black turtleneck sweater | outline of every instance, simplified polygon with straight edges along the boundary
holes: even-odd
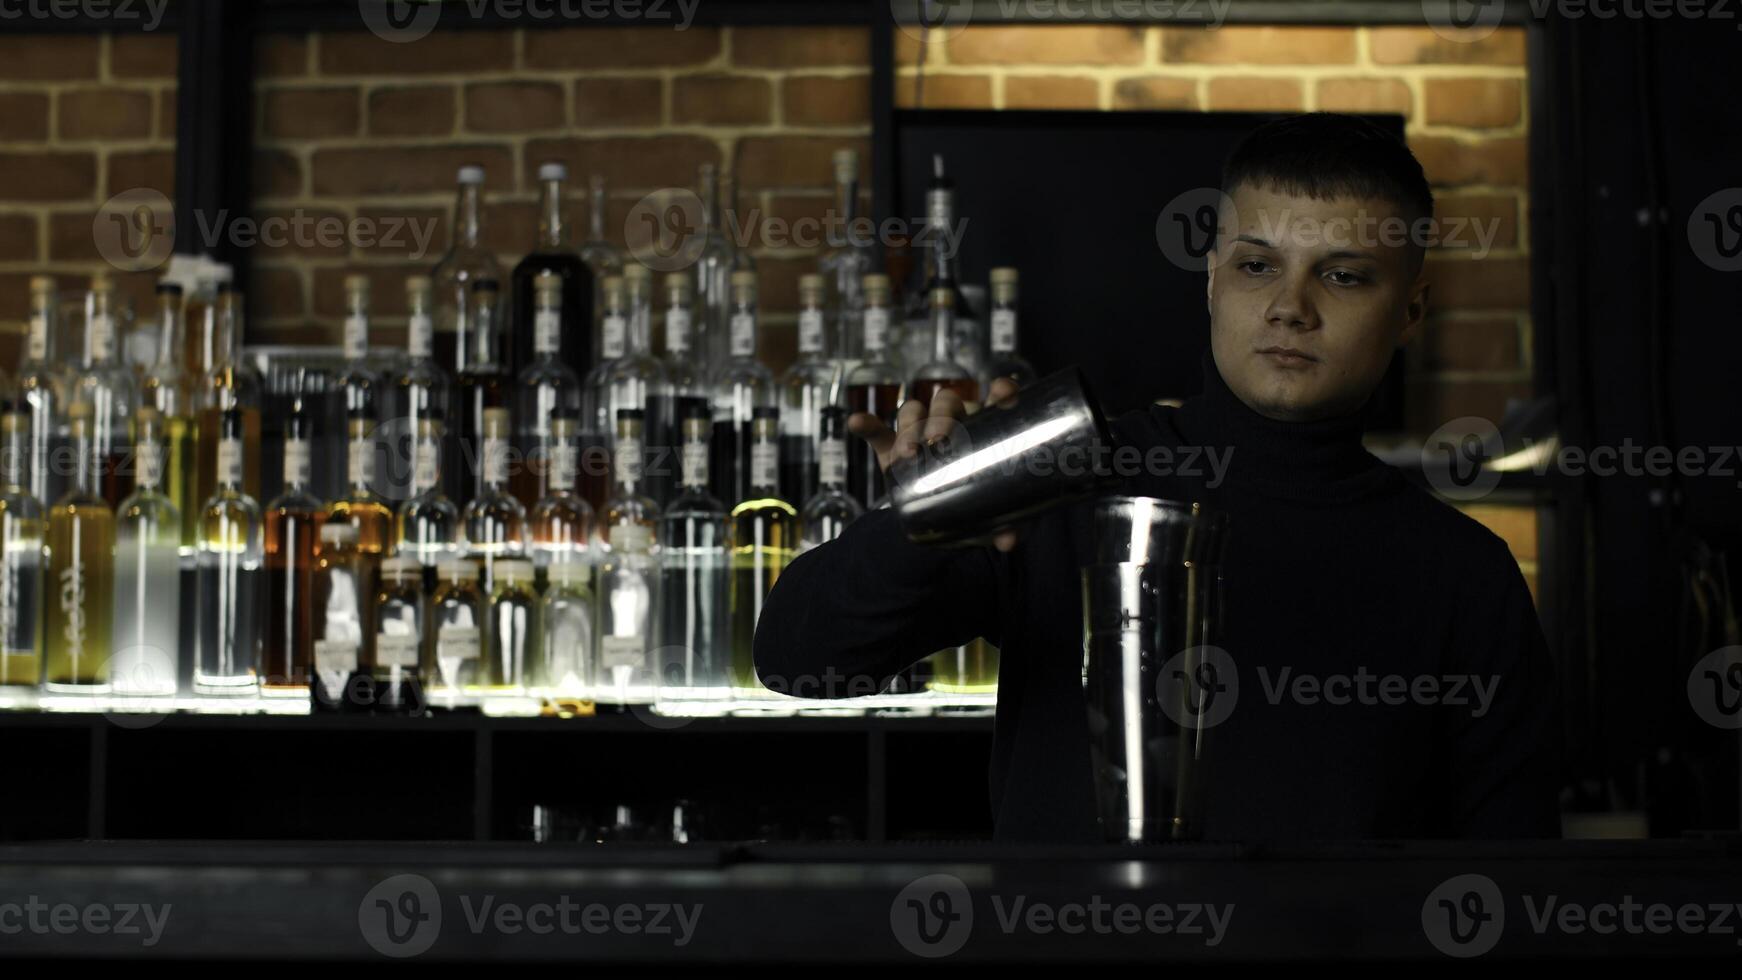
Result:
[[[1481,525],[1412,485],[1362,448],[1363,415],[1316,423],[1277,423],[1251,410],[1232,393],[1206,356],[1205,393],[1177,409],[1154,407],[1114,420],[1114,443],[1165,463],[1159,447],[1170,450],[1172,472],[1131,477],[1124,492],[1201,503],[1228,516],[1222,644],[1238,668],[1237,706],[1211,733],[1204,832],[1215,840],[1558,837],[1558,719],[1551,663],[1524,580],[1504,543]],[[888,508],[867,514],[837,540],[798,557],[778,579],[756,631],[755,662],[763,678],[847,678],[818,688],[826,697],[878,688],[918,659],[983,636],[1002,648],[990,789],[999,840],[1086,842],[1098,839],[1081,679],[1082,637],[1079,572],[1088,543],[1087,504],[1055,508],[1024,526],[1017,550],[927,548],[907,542]],[[1431,680],[1441,694],[1392,703],[1401,683],[1422,692]]]

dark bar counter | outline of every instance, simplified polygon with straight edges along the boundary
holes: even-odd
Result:
[[[185,961],[385,960],[699,964],[725,962],[895,964],[903,963],[1338,960],[1373,964],[1401,960],[1702,957],[1735,959],[1742,950],[1742,838],[1679,841],[1365,844],[1271,847],[1207,844],[1138,848],[1021,847],[991,844],[804,844],[607,845],[298,843],[51,843],[0,847],[0,959],[149,958]]]

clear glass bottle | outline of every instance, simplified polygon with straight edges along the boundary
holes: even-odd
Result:
[[[363,415],[352,415],[347,424],[347,489],[344,495],[330,502],[321,523],[345,523],[355,528],[358,534],[357,547],[371,574],[381,558],[390,552],[393,542],[394,513],[374,489],[379,448],[374,436],[375,427],[372,419]]]
[[[342,522],[322,525],[312,578],[311,608],[312,672],[309,679],[314,706],[330,711],[361,706],[348,688],[354,675],[366,670],[372,660],[367,649],[375,634],[372,628],[374,590],[365,571],[356,528]]]
[[[833,158],[836,186],[835,208],[827,248],[819,261],[819,270],[827,283],[831,333],[828,344],[844,376],[852,373],[864,356],[858,340],[861,335],[864,305],[863,278],[874,271],[873,235],[858,227],[860,175],[859,158],[856,150],[844,149],[835,152]]]
[[[777,579],[796,552],[799,531],[797,510],[778,495],[779,412],[772,407],[756,410],[752,440],[751,490],[731,511],[732,576],[730,594],[730,619],[732,627],[732,680],[739,700],[766,700],[776,698],[759,680],[754,667],[753,644],[755,629],[767,597]]]
[[[560,356],[562,328],[566,320],[563,310],[565,281],[555,272],[546,270],[537,277],[532,293],[537,308],[529,326],[535,335],[529,360],[518,377],[516,389],[516,416],[519,465],[513,468],[509,487],[524,507],[533,507],[542,496],[554,442],[553,419],[559,415],[579,417],[583,401],[580,380]]]
[[[663,467],[672,470],[672,478],[650,495],[664,508],[681,492],[682,471],[679,456],[685,443],[685,422],[697,408],[706,410],[710,403],[710,389],[707,369],[699,361],[694,343],[695,315],[693,307],[694,285],[689,273],[672,273],[665,278],[664,355],[661,360],[669,386],[669,396],[649,396],[647,408],[650,430],[648,442],[656,458],[663,460]]]
[[[1036,380],[1035,370],[1018,352],[1018,270],[1008,267],[997,267],[990,271],[991,299],[989,358],[986,375],[981,379],[983,390],[989,392],[992,382],[1002,378],[1013,379],[1020,387]]]
[[[698,404],[685,421],[682,454],[682,491],[664,512],[660,525],[660,610],[655,652],[659,703],[685,714],[723,714],[732,695],[729,613],[729,518],[726,508],[709,490],[709,440],[712,423],[710,410]]]
[[[420,421],[413,450],[411,497],[399,506],[395,517],[394,536],[396,553],[412,560],[432,573],[443,562],[461,556],[461,513],[443,491],[439,461],[441,456],[441,424],[433,419]]]
[[[113,620],[115,651],[110,663],[111,692],[132,697],[172,696],[176,693],[180,653],[180,545],[182,522],[174,503],[163,493],[166,427],[157,409],[143,406],[136,414],[135,489],[118,510],[116,522],[115,609]]]
[[[262,417],[261,412],[263,384],[257,372],[242,360],[245,299],[226,282],[216,284],[209,316],[202,316],[201,379],[195,394],[197,425],[190,452],[195,463],[189,468],[195,489],[189,501],[193,521],[184,512],[184,547],[190,547],[197,536],[198,506],[214,492],[215,456],[223,411],[239,410],[243,421],[244,456],[243,491],[260,500],[261,488]]]
[[[98,485],[100,494],[112,511],[131,491],[131,479],[122,471],[132,448],[131,424],[139,399],[133,371],[120,363],[116,353],[117,321],[120,315],[113,284],[106,274],[100,273],[92,277],[85,307],[85,342],[69,400],[91,407],[91,438],[101,462]]]
[[[864,509],[847,491],[846,475],[847,449],[846,411],[838,406],[829,406],[823,410],[817,455],[819,460],[819,491],[804,504],[800,512],[801,552],[838,538],[848,525],[863,515]]]
[[[91,403],[75,400],[67,410],[76,467],[72,487],[50,510],[45,556],[49,597],[46,603],[43,691],[50,694],[103,694],[109,692],[108,663],[113,648],[111,627],[114,599],[114,514],[99,492],[98,473],[102,466],[102,448],[93,435],[97,427]]]
[[[343,354],[345,365],[336,386],[343,392],[343,403],[347,418],[364,417],[376,421],[383,381],[368,362],[369,350],[371,285],[368,276],[350,275],[345,278],[346,309],[343,326]]]
[[[478,566],[466,558],[442,563],[439,569],[438,585],[431,598],[423,668],[431,701],[450,708],[472,702],[466,691],[478,686],[483,647],[483,631],[486,618],[486,600],[478,585]]]
[[[427,618],[423,585],[425,568],[412,558],[398,556],[382,561],[372,614],[375,630],[372,678],[377,705],[388,710],[404,711],[416,708],[422,704],[421,664]]]
[[[537,239],[532,250],[513,271],[513,326],[509,369],[521,372],[539,356],[536,319],[544,308],[537,297],[545,275],[555,278],[558,297],[548,305],[559,317],[551,356],[578,378],[585,375],[593,363],[590,335],[595,295],[594,272],[584,257],[572,245],[563,192],[569,175],[566,165],[551,161],[539,167],[541,194]]]
[[[189,515],[203,499],[196,496],[194,385],[180,361],[184,347],[180,333],[183,315],[183,291],[180,285],[166,280],[157,285],[159,339],[157,345],[160,357],[145,372],[141,386],[141,406],[152,408],[158,417],[165,452],[161,489],[173,505],[182,523],[176,530],[179,556],[191,558],[195,549],[197,514]]]
[[[698,191],[703,213],[702,246],[693,269],[695,301],[700,315],[696,327],[694,344],[706,363],[718,364],[725,355],[732,301],[731,277],[736,266],[738,250],[725,231],[720,178],[717,166],[703,163],[699,168]]]
[[[29,431],[23,474],[29,492],[39,503],[59,500],[70,483],[71,467],[54,465],[54,449],[62,443],[61,417],[70,381],[56,356],[55,348],[59,327],[58,294],[55,279],[47,276],[35,276],[30,279],[30,313],[23,360],[19,368],[17,405],[29,422]]]
[[[579,454],[576,418],[559,415],[552,423],[552,435],[546,491],[529,513],[530,539],[529,549],[537,567],[544,569],[571,564],[585,565],[590,559],[589,542],[593,533],[595,511],[576,491]]]
[[[577,325],[588,339],[595,364],[597,356],[598,323],[603,307],[603,284],[606,276],[621,276],[624,266],[624,254],[608,240],[605,229],[608,206],[607,182],[603,176],[594,174],[589,179],[589,235],[578,251],[592,274],[593,295],[590,320]],[[577,369],[577,373],[584,377],[588,373]]]
[[[787,500],[808,501],[817,491],[817,447],[820,436],[821,414],[826,406],[836,404],[841,398],[843,377],[839,374],[840,364],[831,358],[827,341],[829,329],[824,306],[825,281],[821,275],[803,275],[799,281],[798,359],[781,377],[782,465],[780,491]]]
[[[606,507],[601,529],[604,535],[598,579],[599,676],[596,697],[600,704],[618,705],[651,704],[654,699],[649,656],[657,589],[657,540],[658,506],[641,491],[642,445],[645,419],[639,410],[625,409],[617,417],[613,454],[614,491]]]
[[[534,569],[531,562],[523,559],[505,559],[497,563],[495,587],[490,594],[484,670],[480,679],[480,693],[485,697],[523,697],[527,694],[529,664],[542,656],[538,626],[539,598],[534,587]]]
[[[261,693],[266,698],[307,698],[312,644],[312,578],[317,548],[317,527],[324,513],[324,504],[309,492],[311,480],[311,428],[299,398],[287,420],[284,447],[284,492],[268,504],[264,517],[265,633],[262,646]]]
[[[456,408],[459,428],[452,432],[448,464],[443,467],[449,486],[448,492],[455,504],[463,509],[482,490],[484,415],[493,410],[506,410],[510,396],[510,378],[499,354],[498,314],[500,303],[499,285],[492,279],[475,283],[472,293],[469,337],[473,345],[465,370],[457,376]]]
[[[652,351],[652,279],[646,267],[631,262],[626,270],[625,291],[630,313],[623,355],[612,363],[606,381],[608,417],[615,419],[619,410],[639,409],[648,423],[644,436],[658,437],[664,434],[658,420],[671,399],[671,386],[664,365]],[[650,440],[644,444],[643,491],[657,503],[669,498],[675,467],[658,441]]]
[[[217,456],[218,491],[203,507],[200,544],[197,559],[195,690],[199,695],[246,696],[256,694],[261,635],[259,615],[263,554],[261,509],[242,489],[244,444],[243,418],[237,409],[223,413]]]
[[[608,460],[615,417],[610,414],[610,371],[616,360],[622,357],[626,349],[630,315],[625,283],[621,276],[609,276],[604,281],[598,360],[583,381],[582,448],[583,455],[582,494],[596,511],[602,510],[610,491],[609,466],[586,465],[601,458]]]
[[[32,421],[29,411],[14,411],[0,416],[0,687],[37,687],[41,677],[43,646],[43,548],[44,516],[41,504],[26,489],[25,482],[33,436]]]
[[[758,314],[757,281],[754,272],[742,272],[732,275],[733,302],[730,323],[730,356],[716,373],[712,394],[715,429],[711,444],[712,461],[710,466],[714,495],[723,501],[743,500],[750,492],[750,456],[754,415],[758,409],[776,407],[772,374],[758,359]]]
[[[467,505],[462,514],[465,548],[468,554],[479,562],[483,571],[482,586],[486,593],[493,592],[496,583],[495,566],[501,560],[520,557],[524,552],[526,517],[525,509],[508,491],[509,423],[507,410],[491,409],[484,412],[484,427],[482,435],[484,482],[482,492]]]
[[[435,359],[456,379],[468,370],[476,343],[473,335],[473,292],[477,283],[485,281],[501,283],[502,271],[494,255],[483,243],[483,221],[482,189],[486,179],[484,167],[468,166],[459,168],[457,196],[454,209],[452,246],[432,272],[435,308]]]
[[[388,449],[389,472],[386,484],[390,501],[404,502],[430,488],[417,486],[420,441],[426,431],[436,433],[435,451],[440,456],[451,409],[452,387],[448,374],[436,360],[433,351],[433,283],[428,276],[411,276],[406,280],[407,320],[407,365],[394,379],[384,441]]]
[[[590,585],[591,568],[581,562],[550,565],[546,570],[548,583],[542,599],[540,611],[540,655],[534,674],[535,693],[542,698],[572,702],[589,701],[594,695],[597,663],[594,648],[594,599]]]
[[[861,320],[862,332],[862,362],[847,376],[845,401],[848,412],[872,414],[893,430],[896,423],[903,392],[902,374],[889,357],[888,345],[892,320],[890,279],[884,274],[865,276],[863,287],[865,306]],[[867,441],[854,439],[848,445],[848,493],[868,510],[881,503],[887,489],[876,451]]]
[[[952,358],[953,318],[955,295],[950,289],[940,288],[933,292],[931,304],[933,346],[933,359],[916,370],[908,385],[908,395],[929,408],[932,400],[939,391],[947,389],[958,395],[971,413],[978,409],[981,395],[979,382],[971,371]]]

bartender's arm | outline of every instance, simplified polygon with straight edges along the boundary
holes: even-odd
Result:
[[[804,698],[845,698],[879,693],[902,670],[933,653],[983,637],[996,641],[999,630],[999,584],[1016,538],[1010,531],[998,535],[995,548],[940,549],[916,545],[906,539],[892,509],[872,510],[849,527],[841,537],[797,557],[778,577],[756,627],[753,658],[759,678],[772,690]],[[935,396],[929,418],[917,400],[904,404],[893,431],[872,415],[858,414],[850,420],[851,430],[874,448],[885,473],[895,460],[916,455],[923,440],[943,439],[966,411],[960,399],[946,389]],[[1015,393],[1015,384],[1001,379],[991,389],[989,402],[1000,401]]]

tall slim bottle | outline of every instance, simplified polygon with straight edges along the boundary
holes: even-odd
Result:
[[[476,343],[473,337],[473,291],[477,283],[485,281],[501,283],[503,276],[495,257],[483,244],[482,188],[487,175],[483,167],[466,166],[459,169],[457,198],[454,207],[452,246],[432,272],[435,310],[434,352],[436,360],[456,379],[468,370]]]
[[[342,344],[345,366],[336,384],[342,393],[344,410],[347,419],[364,417],[377,422],[381,399],[382,379],[368,362],[369,350],[371,286],[368,276],[352,275],[345,278],[346,307]]]
[[[606,380],[608,415],[613,418],[624,409],[639,409],[647,423],[644,447],[643,491],[658,504],[669,498],[675,475],[670,446],[660,444],[656,439],[665,431],[660,422],[661,413],[668,410],[671,397],[671,386],[664,365],[652,351],[652,278],[646,267],[632,262],[626,269],[625,287],[630,313],[623,355],[611,363]]]
[[[240,410],[223,413],[217,457],[218,490],[203,508],[197,567],[195,690],[197,694],[219,696],[249,696],[257,693],[259,657],[262,635],[259,607],[261,602],[263,553],[261,512],[258,505],[243,489],[244,424]]]
[[[428,615],[424,586],[424,568],[415,560],[402,555],[382,561],[380,578],[374,598],[373,618],[375,632],[372,678],[377,708],[406,713],[423,705],[421,665]]]
[[[450,709],[470,700],[465,692],[479,684],[479,672],[483,656],[483,634],[486,621],[486,601],[478,585],[477,563],[467,559],[457,559],[442,563],[439,570],[439,583],[430,603],[430,623],[425,642],[423,673],[432,700]]]
[[[950,293],[953,358],[967,369],[970,377],[979,377],[984,367],[983,343],[977,314],[961,292],[959,261],[957,255],[955,184],[945,175],[942,155],[934,157],[934,174],[927,196],[927,223],[924,254],[924,276],[913,278],[914,289],[908,297],[907,341],[902,357],[907,364],[923,364],[933,344],[929,328],[935,325],[938,290],[947,289]]]
[[[58,334],[58,294],[53,277],[37,276],[30,280],[30,315],[23,362],[19,369],[17,406],[29,423],[23,474],[29,492],[39,503],[59,500],[70,483],[71,467],[53,465],[54,450],[61,442],[61,415],[70,381],[56,357],[54,347]]]
[[[154,408],[142,407],[136,415],[135,491],[117,511],[114,634],[115,651],[110,666],[112,692],[122,696],[171,696],[176,693],[182,631],[180,627],[180,539],[182,522],[175,506],[163,492],[166,428],[163,417]]]
[[[772,376],[758,359],[758,315],[757,280],[754,272],[742,272],[732,275],[733,306],[730,319],[731,355],[720,367],[714,379],[713,402],[715,429],[711,445],[714,495],[723,501],[745,500],[750,491],[752,426],[757,409],[776,407]]]
[[[373,489],[379,448],[374,438],[374,425],[367,416],[357,415],[350,418],[347,457],[347,489],[344,495],[330,503],[322,519],[322,524],[346,524],[356,529],[356,549],[358,553],[364,593],[372,595],[380,561],[389,554],[393,545],[394,513],[384,500]],[[368,643],[373,634],[365,633],[363,665],[368,665]]]
[[[654,498],[664,507],[681,492],[681,459],[675,459],[685,444],[685,422],[697,408],[706,409],[710,403],[709,370],[701,362],[694,344],[695,315],[693,307],[694,285],[688,273],[672,273],[665,278],[664,354],[662,362],[672,392],[668,399],[650,399],[649,416],[653,430],[648,443],[672,456],[677,478],[669,482],[666,499]]]
[[[887,276],[877,274],[865,276],[863,288],[865,303],[862,319],[862,361],[847,378],[845,402],[849,412],[872,414],[892,429],[896,424],[903,388],[901,373],[888,356],[891,320],[891,283]],[[875,449],[864,440],[850,439],[848,447],[848,493],[868,510],[877,507],[886,493],[885,482]]]
[[[131,479],[122,471],[132,448],[131,425],[139,395],[133,372],[119,362],[116,351],[117,309],[113,284],[106,274],[93,275],[85,309],[85,342],[70,399],[91,407],[91,439],[102,463],[98,475],[99,492],[112,511],[131,491]]]
[[[804,275],[799,280],[800,307],[798,326],[798,359],[781,377],[782,471],[780,488],[785,499],[802,502],[810,499],[818,489],[816,452],[820,435],[821,416],[826,406],[836,404],[842,399],[840,364],[829,356],[827,316],[824,307],[824,278],[819,275]]]
[[[510,399],[510,379],[499,354],[498,314],[500,307],[500,286],[493,280],[481,280],[473,285],[471,300],[469,338],[472,345],[465,370],[457,376],[456,406],[457,418],[449,423],[454,438],[449,440],[452,455],[443,469],[448,474],[449,494],[457,506],[464,508],[481,490],[483,482],[483,446],[481,441],[486,412],[507,409]]]
[[[992,382],[1002,378],[1012,379],[1021,387],[1037,379],[1035,369],[1018,352],[1018,270],[1007,267],[999,267],[991,270],[990,356],[986,376],[982,379],[983,389],[989,392]]]
[[[557,417],[552,424],[553,439],[545,492],[529,513],[530,540],[529,548],[536,566],[546,570],[562,565],[577,565],[584,568],[591,557],[589,544],[593,531],[595,513],[586,500],[577,494],[577,471],[579,454],[576,420],[572,417]]]
[[[312,578],[317,542],[317,527],[325,507],[309,491],[311,476],[311,431],[308,417],[302,413],[300,399],[287,421],[284,449],[284,492],[269,504],[264,516],[265,624],[261,672],[263,697],[307,698],[312,642]]]
[[[509,485],[517,500],[530,509],[544,494],[546,474],[555,441],[553,427],[556,417],[579,418],[583,400],[580,379],[561,358],[563,326],[568,319],[564,313],[566,286],[559,272],[547,269],[537,275],[531,298],[536,307],[528,325],[534,334],[530,354],[516,382],[516,422],[519,464],[513,468]]]
[[[864,356],[858,342],[862,329],[862,318],[865,305],[862,288],[864,277],[873,272],[874,258],[869,230],[858,228],[859,186],[859,160],[857,150],[837,150],[833,157],[836,185],[835,208],[827,248],[819,262],[819,269],[827,284],[831,335],[827,344],[835,354],[843,375],[852,373]]]
[[[693,267],[695,298],[699,314],[694,342],[706,363],[717,364],[726,351],[726,339],[733,300],[731,278],[736,265],[738,249],[725,232],[719,171],[714,164],[702,164],[699,170],[697,194],[700,198],[703,212],[702,248]]]
[[[12,411],[0,417],[0,688],[34,688],[40,683],[43,651],[43,543],[44,521],[42,506],[23,486],[32,442],[31,417],[26,411]]]
[[[433,356],[434,300],[431,280],[424,276],[412,276],[406,280],[407,320],[407,366],[394,378],[385,439],[389,451],[388,498],[398,504],[429,488],[416,486],[419,441],[424,432],[434,432],[438,438],[434,447],[438,454],[451,416],[452,387],[447,373]]]
[[[480,694],[486,697],[497,696],[520,697],[527,693],[529,665],[541,655],[538,624],[539,598],[534,588],[534,569],[532,563],[524,559],[506,559],[497,563],[495,587],[490,594],[488,609],[488,635],[485,645],[486,662],[480,681]]]
[[[589,178],[589,238],[580,246],[579,253],[591,272],[594,293],[591,308],[591,321],[579,325],[590,346],[596,363],[597,351],[598,322],[603,309],[603,283],[607,276],[621,276],[624,268],[624,254],[609,241],[606,232],[606,220],[608,208],[607,182],[603,176],[595,174]],[[584,378],[587,371],[576,371]]]
[[[216,450],[224,411],[235,410],[241,413],[244,445],[243,491],[258,501],[261,497],[261,411],[263,384],[257,372],[242,360],[245,301],[243,295],[226,282],[217,284],[209,316],[203,316],[200,382],[195,395],[197,423],[191,454],[195,463],[189,468],[194,485],[184,517],[184,546],[190,546],[196,536],[200,505],[215,492]]]
[[[513,275],[513,338],[510,371],[522,371],[539,356],[537,318],[546,307],[557,312],[556,349],[548,352],[579,379],[591,368],[593,353],[589,339],[595,292],[592,269],[571,243],[571,224],[567,217],[564,194],[568,171],[564,164],[552,162],[541,165],[538,173],[541,189],[538,235],[532,251],[516,266]],[[538,302],[541,279],[548,274],[557,281],[558,298],[545,307]]]
[[[534,673],[533,683],[541,697],[572,702],[590,700],[594,695],[597,673],[594,621],[594,600],[591,584],[591,569],[584,563],[553,564],[545,571],[549,582],[542,598],[540,613],[541,654]]]
[[[599,612],[597,617],[599,670],[596,701],[609,705],[651,704],[655,696],[649,655],[657,603],[657,546],[658,506],[641,490],[644,417],[638,409],[624,409],[618,414],[613,449],[614,492],[605,509],[602,529],[604,537],[597,589]]]
[[[819,463],[819,490],[804,505],[800,512],[801,550],[808,550],[838,538],[848,525],[863,515],[864,509],[847,491],[847,454],[846,411],[838,406],[829,406],[823,410],[817,452]]]
[[[609,276],[602,285],[603,297],[598,359],[583,381],[583,409],[581,422],[582,470],[581,493],[596,511],[602,511],[611,490],[609,459],[615,418],[612,414],[609,380],[611,368],[626,350],[631,311],[627,302],[626,284],[622,276]]]
[[[198,511],[192,499],[195,492],[195,427],[194,386],[179,358],[184,349],[180,333],[183,320],[183,291],[180,285],[163,280],[157,287],[158,302],[159,358],[145,373],[141,386],[141,406],[152,408],[157,415],[164,451],[161,489],[175,507],[182,523],[177,529],[178,553],[191,559],[194,551],[196,514],[190,519],[183,511],[184,506]]]
[[[729,623],[729,518],[725,506],[709,492],[709,439],[712,426],[710,410],[697,404],[685,420],[680,495],[664,510],[660,525],[660,611],[656,650],[660,703],[690,714],[722,713],[731,696],[731,633]]]
[[[45,550],[48,596],[44,626],[46,647],[42,689],[48,694],[103,694],[109,691],[108,663],[113,649],[111,627],[114,602],[114,514],[99,492],[98,474],[103,465],[102,447],[95,437],[96,414],[90,402],[76,401],[67,410],[76,467],[72,488],[51,508]]]
[[[731,511],[732,577],[730,595],[730,612],[733,642],[732,680],[740,699],[768,699],[774,697],[755,673],[753,653],[754,632],[766,599],[781,572],[795,555],[799,532],[797,509],[778,495],[779,415],[777,408],[756,409],[753,428],[750,491]]]
[[[411,559],[427,571],[432,580],[437,568],[442,562],[460,556],[460,513],[443,491],[439,462],[440,458],[441,426],[438,421],[421,421],[413,452],[411,497],[400,505],[395,516],[394,530],[395,548],[398,555]]]
[[[466,505],[462,513],[464,547],[482,568],[482,588],[488,594],[495,588],[495,564],[503,559],[518,558],[525,552],[526,509],[508,491],[509,421],[506,409],[485,410],[481,436],[484,481],[481,493]]]

